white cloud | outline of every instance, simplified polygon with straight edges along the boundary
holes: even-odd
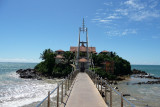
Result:
[[[146,4],[142,3],[137,2],[140,0],[129,0],[125,2],[124,3],[124,4],[129,6],[129,8],[140,9],[138,10],[143,9],[145,8],[145,5]]]
[[[111,21],[113,20],[107,20],[101,19],[103,20],[99,20],[99,22],[106,23],[110,22]]]
[[[38,59],[33,59],[29,58],[31,59],[21,58],[0,58],[0,62],[33,62],[31,63],[36,62],[40,62],[40,60]]]
[[[113,3],[111,2],[107,2],[105,3],[104,4],[104,5],[111,6],[112,6]]]
[[[115,12],[120,13],[122,15],[128,15],[128,9],[116,9]]]
[[[158,4],[158,1],[155,1],[151,3],[147,1],[143,2],[139,0],[129,0],[125,2],[124,3],[124,7],[126,8],[121,8],[117,10],[116,11],[120,13],[122,14],[120,15],[127,15],[129,19],[133,20],[134,21],[143,21],[145,19],[152,18],[156,18],[160,17],[160,11],[155,8]],[[123,14],[126,13],[128,14]]]
[[[158,8],[158,7],[160,4],[160,0],[123,0],[118,2],[118,1],[110,3],[111,2],[105,2],[104,5],[106,5],[103,9],[99,9],[95,12],[97,13],[98,11],[98,15],[94,15],[96,16],[92,19],[92,22],[94,22],[100,26],[102,27],[102,26],[106,28],[107,30],[106,34],[108,35],[106,36],[122,36],[133,35],[137,34],[137,28],[132,28],[134,27],[133,25],[131,29],[130,23],[136,23],[138,24],[137,22],[150,21],[152,22],[155,18],[160,18],[160,11]],[[112,5],[112,7],[107,6],[109,5]],[[122,26],[124,27],[121,27]]]
[[[134,20],[135,21],[141,21],[148,18],[158,18],[160,15],[155,12],[147,11],[140,11],[142,12],[138,12],[134,14],[131,14],[130,19]]]
[[[92,19],[93,22],[97,22],[104,23],[108,23],[112,21],[113,20],[104,19],[98,18],[96,19]]]
[[[118,37],[131,35],[133,34],[137,34],[137,31],[134,29],[126,29],[122,31],[116,30],[114,30],[106,32],[107,36],[109,37],[120,36]]]
[[[136,34],[138,32],[134,29],[125,29],[122,33],[123,36],[131,34]]]
[[[121,17],[116,15],[116,14],[112,14],[114,15],[111,15],[105,18],[108,19],[119,19]]]
[[[156,5],[157,7],[159,2],[154,0],[155,1],[151,0],[153,1],[150,1],[150,6],[148,6],[152,9],[156,7]]]
[[[160,10],[155,7],[158,7],[158,4],[160,4],[160,1],[158,0],[148,0],[144,1],[140,0],[126,0],[124,1],[120,1],[119,6],[116,6],[114,7],[114,4],[111,2],[106,2],[103,4],[108,5],[113,5],[114,9],[113,7],[111,10],[107,5],[106,8],[102,9],[101,7],[101,9],[97,9],[96,11],[96,15],[101,16],[103,20],[98,22],[109,22],[106,20],[107,21],[103,21],[106,19],[112,19],[112,21],[114,21],[113,19],[121,19],[126,18],[133,21],[142,21],[146,19],[148,19],[152,20],[154,18],[159,18],[160,16]],[[104,17],[106,18],[104,19],[103,19]]]

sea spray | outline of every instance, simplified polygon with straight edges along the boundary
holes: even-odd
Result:
[[[57,82],[61,81],[58,79],[46,79],[42,80],[30,79],[23,79],[19,78],[19,75],[15,74],[16,70],[21,69],[25,69],[29,67],[33,69],[36,64],[12,63],[0,63],[0,107],[17,107],[26,105],[30,104],[34,102],[41,101],[47,96],[48,91],[52,91],[57,85]],[[52,95],[54,96],[57,94],[55,93]]]

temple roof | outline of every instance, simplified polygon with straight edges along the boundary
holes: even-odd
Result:
[[[100,52],[102,53],[108,53],[109,51],[104,50],[102,51]]]
[[[65,52],[63,50],[59,49],[60,50],[56,50],[56,52]]]
[[[94,47],[88,47],[89,52],[97,53],[96,52],[96,48]],[[79,47],[75,47],[71,46],[70,49],[71,52],[77,52],[78,48]],[[80,46],[80,52],[86,52],[87,50],[88,49],[84,46]]]
[[[79,59],[79,62],[87,62],[87,59],[83,58]]]

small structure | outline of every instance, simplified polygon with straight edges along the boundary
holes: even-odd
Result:
[[[56,55],[55,60],[56,63],[59,63],[64,61],[64,57],[61,55]]]
[[[112,61],[104,61],[106,62],[102,63],[104,65],[104,69],[105,69],[107,73],[113,74],[114,72],[114,62]]]
[[[100,52],[100,54],[111,53],[108,51],[104,50]]]
[[[60,49],[55,51],[57,55],[61,55],[66,51],[64,51]]]
[[[64,59],[63,55],[65,51],[64,51],[60,49],[55,51],[57,55],[56,54],[55,61],[57,63],[59,63],[63,61]]]
[[[112,74],[114,73],[114,62],[112,61],[106,61],[106,72],[108,72]]]
[[[111,52],[104,50],[99,53],[101,54],[106,54],[110,56],[111,54]]]

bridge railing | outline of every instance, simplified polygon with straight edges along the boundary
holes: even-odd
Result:
[[[90,77],[96,86],[96,87],[102,96],[104,100],[109,107],[120,107],[118,106],[123,107],[134,107],[136,106],[129,101],[123,96],[123,93],[118,92],[116,89],[112,88],[112,86],[106,81],[108,80],[104,80],[102,77],[98,77],[100,76],[96,74],[92,71],[87,71],[87,73]]]
[[[78,72],[79,71],[74,71],[72,72],[63,80],[59,83],[58,83],[56,88],[55,88],[51,91],[52,92],[48,91],[48,95],[46,95],[46,97],[35,107],[59,107],[61,103],[62,104],[64,100],[64,98],[67,94],[67,92],[70,88],[74,80],[74,79],[76,76]]]

